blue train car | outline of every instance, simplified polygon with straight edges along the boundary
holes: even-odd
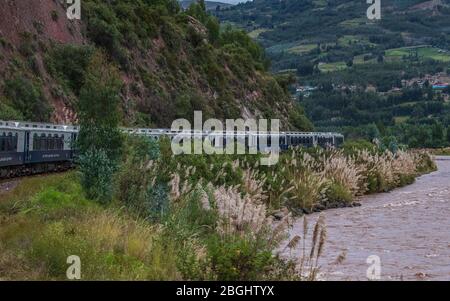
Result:
[[[6,127],[0,127],[0,167],[10,166],[23,164],[25,152],[24,145],[24,140],[25,132],[22,130],[17,128],[5,126]]]
[[[74,146],[78,133],[78,127],[74,126],[10,121],[0,121],[0,178],[11,177],[51,171],[65,170],[71,167],[76,154]],[[337,133],[299,132],[278,132],[274,133],[253,131],[210,132],[194,131],[175,131],[168,129],[142,129],[122,129],[125,133],[136,135],[143,135],[157,140],[164,136],[173,139],[178,136],[195,137],[202,139],[209,139],[214,147],[227,147],[231,140],[235,143],[237,152],[244,154],[247,150],[251,153],[272,151],[274,141],[278,142],[279,149],[283,151],[293,147],[338,147],[344,142],[344,136]]]
[[[0,121],[0,178],[18,176],[50,171],[67,169],[70,165],[74,155],[73,148],[73,142],[76,136],[77,128],[69,126],[63,126],[40,123],[28,123],[12,121]]]

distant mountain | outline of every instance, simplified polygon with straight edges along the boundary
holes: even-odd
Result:
[[[381,1],[382,20],[374,21],[368,20],[366,13],[369,6],[366,1],[332,0],[256,0],[239,4],[215,13],[223,22],[228,22],[246,30],[265,47],[273,62],[273,69],[277,71],[285,69],[295,69],[299,61],[313,61],[317,63],[344,63],[355,57],[374,54],[390,49],[408,46],[431,45],[440,48],[448,49],[450,45],[450,22],[448,17],[450,13],[450,0],[435,0],[431,1],[415,0],[385,0]]]
[[[230,3],[211,1],[205,1],[206,8],[208,11],[215,10],[216,10],[219,5],[220,9],[228,8],[239,2],[234,1],[236,3]],[[184,0],[180,1],[180,5],[181,5],[183,9],[185,9],[189,7],[191,3],[196,2],[196,0]],[[228,1],[224,0],[227,2],[229,2]],[[231,2],[233,2],[233,1],[229,1]]]
[[[239,4],[223,10],[213,12],[221,21],[243,29],[263,46],[272,62],[272,71],[278,73],[289,73],[296,76],[291,89],[293,95],[305,109],[308,117],[319,130],[342,131],[349,137],[362,137],[371,139],[381,136],[393,136],[400,142],[416,147],[422,146],[431,147],[443,145],[442,128],[447,127],[450,134],[450,38],[450,0],[381,0],[381,20],[368,20],[367,15],[368,5],[365,0],[255,0],[250,2]]]

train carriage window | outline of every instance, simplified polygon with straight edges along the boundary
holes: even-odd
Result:
[[[0,137],[0,152],[5,152],[6,150],[6,138],[4,134],[1,136]]]
[[[18,147],[18,136],[17,132],[14,136],[13,134],[12,141],[12,147],[11,151],[12,151],[16,152]]]
[[[60,149],[63,150],[64,148],[64,140],[65,138],[63,134],[62,133],[60,140],[59,139],[60,143]]]
[[[40,140],[41,138],[40,150],[46,150],[47,148],[47,139],[45,134],[41,134]]]
[[[49,135],[47,143],[48,143],[48,148],[46,149],[50,150],[54,150],[55,148],[55,139]]]
[[[52,138],[53,142],[53,150],[58,150],[59,148],[59,138],[57,134],[55,134],[55,136],[54,134]]]
[[[9,152],[11,151],[12,147],[12,134],[10,133],[8,133],[8,136],[6,138],[6,151]]]
[[[39,145],[40,141],[37,134],[34,134],[33,137],[33,150],[39,150],[40,146]]]
[[[54,134],[53,136],[54,144],[54,148],[52,149],[57,150],[62,150],[61,143],[61,139],[62,139],[58,134]]]
[[[9,134],[3,133],[0,137],[0,152],[13,152],[17,151],[18,135],[17,133],[13,135],[13,133],[7,133]]]

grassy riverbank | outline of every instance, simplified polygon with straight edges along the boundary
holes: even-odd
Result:
[[[440,156],[450,156],[450,147],[446,147],[448,148],[442,148],[430,150],[430,151],[433,155]]]
[[[435,168],[430,156],[421,152],[399,152],[395,155],[375,150],[363,150],[347,149],[342,151],[298,150],[282,155],[280,163],[272,168],[259,166],[258,157],[210,156],[172,156],[166,144],[159,147],[145,141],[129,141],[123,163],[114,176],[114,184],[111,188],[113,202],[105,203],[88,199],[81,185],[82,179],[77,171],[61,174],[56,174],[22,179],[8,191],[0,192],[0,279],[66,279],[67,257],[74,254],[80,257],[82,266],[82,279],[148,279],[152,280],[209,279],[228,280],[315,279],[317,259],[322,254],[327,232],[321,219],[314,227],[315,244],[303,259],[310,267],[307,273],[299,271],[298,261],[282,259],[274,254],[274,250],[279,249],[289,223],[291,213],[295,215],[353,203],[360,194],[384,191],[411,183],[417,175],[430,171]],[[298,241],[291,241],[288,248],[297,248]]]

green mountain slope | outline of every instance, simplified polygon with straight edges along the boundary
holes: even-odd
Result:
[[[256,0],[237,5],[222,11],[214,12],[222,21],[244,29],[265,48],[272,61],[272,71],[279,73],[291,73],[296,75],[298,81],[291,90],[305,108],[308,116],[318,129],[344,131],[351,137],[373,138],[393,135],[402,142],[415,146],[438,146],[450,142],[450,136],[446,137],[445,127],[450,127],[450,115],[449,88],[439,88],[450,81],[450,0],[430,1],[411,1],[389,0],[381,1],[381,20],[369,20],[366,15],[369,5],[364,1],[332,0],[328,1],[308,0]]]
[[[298,61],[311,60],[324,63],[345,62],[359,55],[370,53],[375,53],[388,49],[407,46],[428,44],[443,48],[448,48],[450,44],[450,24],[448,17],[450,10],[447,0],[437,1],[411,1],[389,0],[382,1],[382,18],[378,21],[371,21],[366,18],[366,11],[369,5],[364,1],[332,0],[328,1],[308,0],[257,0],[241,4],[216,13],[220,19],[244,28],[254,36],[266,49],[274,61],[273,66],[274,70],[297,68]]]
[[[0,13],[0,103],[1,109],[0,118],[7,118],[62,122],[77,122],[77,99],[92,54],[101,50],[107,57],[108,63],[118,68],[123,85],[121,91],[123,124],[133,126],[147,126],[168,127],[176,117],[192,119],[194,110],[203,110],[204,118],[213,117],[220,118],[257,117],[280,118],[284,128],[310,129],[311,125],[304,116],[301,109],[293,104],[287,91],[284,77],[273,78],[266,70],[266,61],[263,51],[242,32],[230,30],[219,31],[219,25],[216,19],[206,14],[204,7],[197,5],[183,12],[176,0],[160,0],[116,1],[82,0],[82,21],[66,19],[66,7],[58,1],[46,0],[33,1],[19,0],[10,3]]]

